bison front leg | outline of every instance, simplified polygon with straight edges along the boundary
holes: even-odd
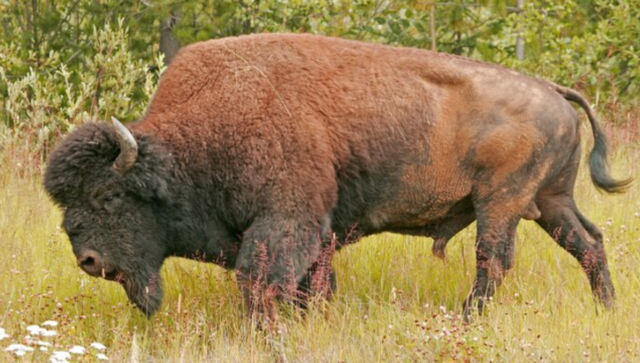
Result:
[[[298,293],[298,286],[319,256],[323,239],[320,223],[316,222],[303,222],[283,218],[271,217],[255,221],[243,236],[243,241],[236,264],[237,280],[251,314],[261,324],[271,325],[277,319],[276,305],[277,301],[297,299]]]
[[[337,288],[336,276],[331,264],[335,250],[335,239],[328,243],[324,243],[317,260],[307,272],[298,285],[297,291],[296,302],[301,308],[307,308],[309,301],[315,297],[330,299]]]
[[[476,246],[476,278],[472,289],[464,303],[463,312],[464,317],[467,321],[473,309],[477,308],[479,315],[483,312],[486,303],[494,294],[496,289],[502,282],[507,272],[513,266],[514,244],[516,229],[520,218],[516,217],[508,219],[494,218],[479,215],[478,220],[478,228]]]

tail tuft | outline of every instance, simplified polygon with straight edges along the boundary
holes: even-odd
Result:
[[[594,130],[594,145],[589,158],[591,178],[596,187],[609,193],[624,193],[631,184],[633,180],[631,177],[623,180],[617,180],[612,177],[609,172],[609,166],[607,160],[608,148],[606,140],[600,129],[597,127],[597,134]]]

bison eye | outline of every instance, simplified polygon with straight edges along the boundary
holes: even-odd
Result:
[[[107,212],[112,213],[116,212],[122,203],[121,195],[109,193],[109,194],[104,195],[102,198],[102,206]]]

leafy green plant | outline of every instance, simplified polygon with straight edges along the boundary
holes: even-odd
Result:
[[[356,0],[348,2],[336,0],[194,0],[152,0],[136,1],[104,0],[36,0],[30,1],[2,0],[0,7],[0,145],[19,144],[31,149],[35,155],[46,152],[51,142],[77,124],[114,115],[126,120],[138,119],[154,90],[164,62],[160,56],[160,41],[168,23],[175,42],[184,45],[207,39],[261,32],[306,32],[402,46],[431,48],[434,42],[438,51],[459,54],[502,65],[579,89],[595,103],[615,112],[619,109],[632,110],[639,106],[640,70],[640,8],[635,0],[527,0],[522,11],[515,10],[515,1],[486,0],[437,2],[414,0]],[[516,37],[522,37],[526,46],[524,61],[515,57]]]
[[[2,118],[4,122],[0,124],[0,137],[4,144],[12,143],[16,144],[20,143],[36,154],[46,151],[49,147],[51,142],[77,124],[92,120],[107,119],[111,116],[116,116],[125,120],[133,120],[140,116],[148,100],[155,90],[157,74],[149,71],[148,63],[133,57],[126,47],[128,34],[121,21],[113,26],[108,25],[93,29],[91,40],[93,56],[85,60],[82,67],[70,68],[60,60],[60,54],[53,50],[41,61],[38,71],[31,66],[25,75],[16,75],[24,64],[16,53],[16,47],[0,44],[0,50],[10,55],[0,66],[0,82],[6,86]],[[155,60],[156,68],[161,72],[164,68],[161,54]]]
[[[594,96],[596,103],[603,99],[608,103],[615,104],[621,101],[637,106],[640,75],[640,37],[640,7],[633,5],[631,1],[599,0],[595,2],[594,11],[595,20],[580,33],[576,33],[573,20],[582,7],[578,2],[571,0],[564,1],[539,0],[527,2],[523,12],[510,14],[505,20],[501,33],[484,40],[480,52],[480,58],[489,60],[570,86],[576,87]],[[519,35],[524,38],[527,48],[526,58],[522,61],[517,60],[514,55],[515,38]]]

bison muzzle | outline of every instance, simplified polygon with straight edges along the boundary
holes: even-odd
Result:
[[[476,280],[463,308],[466,316],[476,306],[480,311],[513,264],[515,230],[521,218],[532,219],[578,260],[587,274],[594,294],[607,307],[615,297],[600,231],[575,206],[573,191],[580,159],[579,117],[568,101],[576,102],[587,114],[596,141],[590,155],[591,178],[597,187],[608,192],[621,192],[631,181],[615,181],[607,170],[605,138],[587,102],[575,91],[496,66],[446,54],[308,35],[266,34],[208,41],[184,47],[164,75],[144,118],[126,128],[120,122],[83,124],[66,137],[51,156],[45,176],[45,189],[64,212],[64,226],[80,265],[87,273],[122,283],[129,297],[144,313],[152,314],[160,307],[163,292],[159,271],[166,257],[177,256],[212,262],[237,271],[237,282],[252,312],[272,319],[274,299],[303,300],[320,289],[328,293],[336,286],[330,260],[334,250],[365,236],[387,231],[434,238],[434,252],[442,257],[448,240],[477,219]]]

